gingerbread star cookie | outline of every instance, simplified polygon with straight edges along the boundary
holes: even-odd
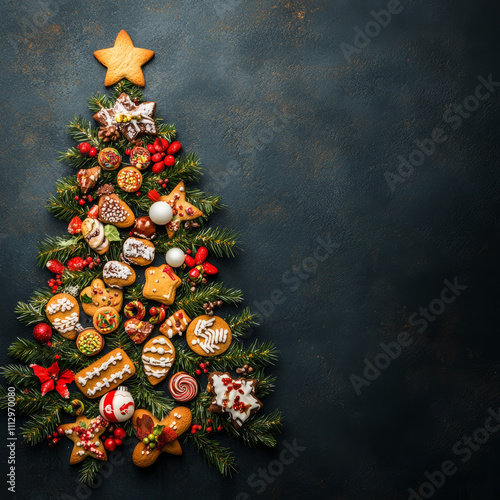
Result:
[[[148,267],[145,272],[145,284],[143,290],[143,296],[148,299],[156,301],[166,305],[171,305],[175,299],[176,289],[182,284],[182,280],[176,275],[171,267],[166,265],[155,267]]]
[[[92,457],[99,460],[106,461],[107,457],[106,451],[100,437],[105,431],[109,423],[100,416],[93,419],[89,419],[83,416],[78,416],[76,422],[62,425],[58,427],[64,431],[64,435],[74,442],[74,446],[70,458],[71,465],[81,462],[88,456]]]
[[[116,38],[114,46],[110,48],[95,51],[94,55],[98,61],[108,68],[104,82],[105,86],[110,86],[125,78],[134,84],[140,86],[145,86],[145,80],[141,67],[155,55],[154,51],[135,47],[129,35],[125,30],[121,30]]]
[[[204,215],[202,211],[186,201],[185,196],[186,196],[184,183],[182,180],[169,194],[160,197],[160,201],[165,201],[172,207],[173,217],[171,221],[165,226],[167,231],[168,237],[171,239],[179,228],[182,221],[191,220]]]
[[[158,458],[163,451],[173,455],[182,455],[182,449],[178,439],[191,425],[192,417],[191,411],[185,407],[180,406],[173,409],[165,418],[160,421],[147,410],[140,409],[135,411],[132,420],[132,424],[137,433],[137,437],[141,442],[137,444],[132,456],[134,464],[140,467],[147,467],[153,464]],[[154,436],[153,440],[148,439],[150,435]]]

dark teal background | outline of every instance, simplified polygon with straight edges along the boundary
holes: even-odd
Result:
[[[157,1],[3,0],[1,6],[2,109],[0,116],[2,182],[0,186],[2,301],[1,365],[10,362],[5,350],[15,337],[32,334],[14,319],[13,308],[49,279],[48,271],[36,268],[36,242],[47,234],[63,234],[66,225],[49,216],[43,206],[57,179],[74,172],[53,159],[72,144],[63,128],[74,113],[90,117],[85,101],[91,93],[103,90],[105,70],[92,56],[94,50],[112,46],[118,31],[126,28],[136,46],[156,50],[156,57],[144,67],[147,97],[158,102],[158,113],[176,125],[185,151],[199,153],[206,172],[201,188],[221,194],[229,208],[213,217],[212,222],[241,230],[245,252],[233,261],[220,262],[220,279],[245,291],[246,303],[261,313],[261,326],[251,337],[274,340],[281,350],[276,393],[264,399],[264,412],[280,406],[286,416],[285,430],[275,450],[250,450],[232,442],[240,472],[232,479],[221,478],[187,445],[182,458],[165,456],[150,470],[140,470],[130,462],[130,449],[103,484],[90,493],[77,489],[76,469],[69,467],[70,441],[50,450],[44,445],[31,449],[17,442],[17,499],[118,498],[220,499],[247,498],[333,498],[341,500],[405,500],[448,460],[456,467],[440,487],[423,485],[422,494],[445,499],[498,499],[500,433],[480,434],[489,413],[500,406],[498,316],[499,95],[497,87],[465,118],[454,105],[476,106],[473,96],[481,76],[500,82],[499,3],[494,1],[403,1],[387,26],[374,25],[371,10],[387,9],[388,1],[204,0]],[[362,377],[367,362],[373,362],[405,330],[413,341],[357,394],[350,377]],[[397,168],[421,142],[431,139],[437,127],[447,136],[419,166]],[[439,303],[445,279],[468,287],[450,304]],[[464,435],[480,437],[483,444],[463,445]],[[421,307],[441,311],[423,322]],[[301,448],[296,457],[281,451],[295,443]],[[271,476],[258,480],[259,468]],[[358,35],[367,28],[375,37]],[[6,458],[0,470],[7,474]]]

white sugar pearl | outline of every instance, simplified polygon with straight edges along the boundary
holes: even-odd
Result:
[[[151,220],[155,223],[160,225],[164,225],[171,221],[173,214],[172,209],[169,204],[163,201],[159,201],[152,204],[149,210],[149,216]]]
[[[181,249],[177,248],[170,248],[166,254],[166,261],[168,265],[175,268],[179,267],[183,264],[185,259],[185,255],[183,251]]]

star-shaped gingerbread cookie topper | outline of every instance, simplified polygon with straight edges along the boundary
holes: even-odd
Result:
[[[174,408],[167,416],[160,421],[152,414],[149,411],[141,409],[135,411],[132,420],[132,424],[137,433],[137,437],[141,442],[137,444],[132,456],[133,463],[140,467],[147,467],[153,464],[158,458],[163,451],[173,455],[182,455],[182,449],[178,439],[191,425],[192,417],[191,411],[185,407],[180,406]],[[154,439],[149,439],[152,434]]]
[[[71,465],[81,462],[88,456],[95,458],[99,460],[106,461],[107,457],[106,451],[100,437],[105,431],[109,423],[100,416],[90,420],[82,415],[77,418],[76,423],[67,423],[58,427],[64,431],[64,435],[74,442],[74,446],[71,454],[70,461]]]
[[[154,56],[154,51],[135,47],[129,35],[125,30],[121,30],[116,38],[114,46],[110,48],[95,51],[94,55],[98,61],[108,68],[104,82],[105,86],[110,86],[125,78],[134,84],[140,86],[145,86],[145,80],[142,70],[142,66]]]
[[[167,231],[168,237],[171,238],[175,235],[175,233],[179,228],[182,221],[191,220],[204,215],[203,212],[193,205],[186,201],[186,195],[184,183],[182,180],[169,194],[160,197],[160,201],[165,201],[172,207],[173,217],[171,221],[165,226]]]
[[[145,283],[143,289],[143,296],[147,299],[153,300],[161,303],[165,305],[170,305],[174,303],[176,291],[182,284],[182,280],[178,277],[170,266],[165,264],[157,267],[148,267],[145,271]]]

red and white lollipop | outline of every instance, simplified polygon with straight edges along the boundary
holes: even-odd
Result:
[[[188,374],[184,372],[178,372],[172,376],[169,382],[169,390],[173,398],[177,401],[182,402],[186,402],[191,400],[195,397],[198,392],[198,383],[193,377]]]

